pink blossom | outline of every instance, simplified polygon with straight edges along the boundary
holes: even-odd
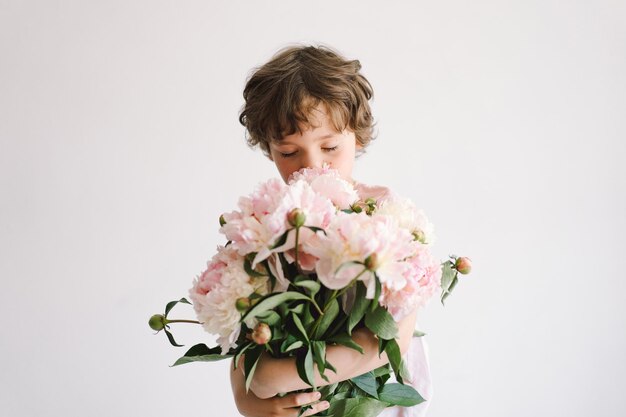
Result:
[[[381,304],[388,308],[394,319],[399,320],[416,309],[425,305],[440,288],[442,271],[440,262],[433,257],[428,246],[416,242],[415,249],[415,253],[408,259],[406,263],[408,267],[405,272],[406,285],[399,289],[393,289],[383,285],[381,299]]]
[[[242,298],[247,298],[255,293],[263,295],[268,293],[268,283],[266,277],[252,278],[246,273],[243,266],[243,258],[230,246],[220,248],[217,253],[209,263],[207,269],[194,281],[193,286],[190,290],[189,295],[198,318],[207,332],[218,335],[218,342],[222,348],[222,354],[226,353],[230,348],[234,347],[239,336],[241,328],[240,322],[241,314],[237,308],[237,301]]]
[[[402,288],[405,284],[407,267],[403,259],[411,255],[414,242],[409,232],[396,226],[392,219],[384,216],[370,217],[364,213],[356,214],[338,213],[336,217],[326,230],[326,234],[319,233],[304,246],[305,252],[317,257],[316,270],[319,280],[327,287],[331,289],[339,289],[345,287],[356,278],[367,286],[367,298],[373,298],[375,290],[375,273],[379,277],[382,284],[391,289]],[[368,270],[363,264],[368,257],[375,253],[377,258],[375,271]]]
[[[360,198],[359,197],[356,189],[347,181],[341,178],[339,171],[332,169],[327,165],[321,168],[304,168],[292,174],[289,179],[288,184],[292,184],[299,181],[304,181],[308,183],[315,192],[331,200],[334,205],[340,210],[347,209]]]

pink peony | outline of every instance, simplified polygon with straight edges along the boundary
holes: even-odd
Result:
[[[406,263],[408,267],[405,272],[406,285],[399,289],[392,289],[383,285],[381,300],[381,304],[388,308],[394,319],[399,320],[417,308],[421,308],[440,288],[442,271],[440,262],[433,257],[428,246],[416,242],[415,253],[409,258]]]
[[[406,230],[398,228],[390,218],[384,216],[372,217],[368,216],[364,213],[354,214],[339,213],[326,230],[326,234],[319,233],[304,246],[304,251],[317,257],[316,270],[319,280],[327,287],[331,289],[339,289],[345,287],[358,276],[359,280],[363,281],[367,288],[367,298],[373,298],[375,290],[375,273],[379,277],[382,284],[392,289],[398,289],[405,286],[407,265],[403,260],[411,255],[414,242],[410,233]],[[376,271],[368,270],[363,264],[373,253],[376,257]]]
[[[241,314],[237,308],[238,300],[249,297],[254,293],[263,295],[268,293],[268,281],[266,277],[252,278],[246,273],[243,266],[243,259],[232,246],[218,248],[218,252],[208,264],[207,268],[200,276],[195,279],[189,295],[198,318],[207,332],[218,335],[217,342],[221,345],[223,355],[232,347],[234,347],[240,332],[240,324]]]
[[[299,181],[304,181],[308,183],[315,192],[331,200],[334,205],[340,210],[347,209],[358,200],[359,196],[355,188],[347,181],[342,179],[338,171],[330,168],[326,165],[322,168],[304,168],[292,174],[289,179],[288,184],[292,184]]]

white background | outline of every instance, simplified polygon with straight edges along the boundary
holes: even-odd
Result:
[[[374,109],[379,135],[357,164],[355,178],[363,182],[387,185],[417,202],[437,226],[436,254],[443,259],[452,252],[472,257],[475,271],[461,282],[445,308],[434,300],[421,314],[421,329],[427,333],[436,393],[428,416],[622,416],[626,365],[624,244],[626,201],[626,4],[622,1],[359,1],[0,1],[0,413],[4,416],[236,416],[227,378],[227,362],[168,367],[181,353],[148,328],[147,319],[168,301],[183,296],[223,238],[217,234],[218,214],[233,209],[237,198],[277,172],[261,153],[247,148],[238,118],[246,76],[279,48],[295,42],[325,43],[360,61],[375,90]],[[208,338],[199,328],[174,328],[180,341],[189,345]],[[176,308],[173,315],[193,317],[189,306]]]

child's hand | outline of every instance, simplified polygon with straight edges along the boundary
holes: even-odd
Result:
[[[274,397],[266,399],[259,399],[251,390],[246,394],[243,373],[239,370],[233,370],[231,366],[231,383],[233,394],[237,408],[241,415],[248,417],[297,417],[301,407],[311,404],[312,407],[302,414],[302,417],[311,416],[328,408],[329,404],[325,401],[319,402],[319,392],[301,393],[288,394],[282,397]]]

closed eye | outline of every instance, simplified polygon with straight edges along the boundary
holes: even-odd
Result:
[[[295,150],[294,152],[286,153],[282,153],[281,151],[280,155],[285,158],[288,158],[293,156],[297,153]]]
[[[331,152],[336,150],[339,147],[337,146],[333,146],[335,147],[323,148],[323,151],[327,152]]]

